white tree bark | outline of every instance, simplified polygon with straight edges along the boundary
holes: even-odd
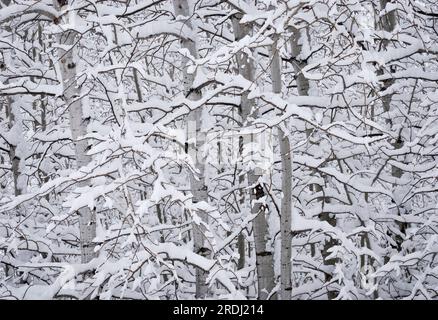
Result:
[[[304,96],[308,95],[309,87],[309,82],[302,72],[302,69],[306,66],[306,62],[302,60],[301,53],[302,53],[303,41],[305,41],[305,38],[303,34],[305,30],[301,31],[295,28],[291,28],[292,30],[291,45],[292,63],[295,75],[297,87],[298,94]]]
[[[267,246],[269,236],[268,227],[266,216],[267,207],[256,201],[251,208],[251,213],[257,215],[253,222],[254,239],[256,255],[256,262],[258,285],[258,299],[263,300],[267,299],[275,285],[275,276],[273,262],[273,255],[271,250]],[[259,181],[261,174],[256,170],[250,170],[247,174],[248,185],[253,186],[250,192],[250,197],[251,203],[265,196],[265,193],[262,185]],[[251,59],[244,51],[237,53],[237,61],[240,74],[249,81],[254,81],[254,66]],[[242,39],[245,35],[249,35],[251,30],[249,25],[240,25],[238,18],[233,18],[232,21],[236,41]],[[243,93],[241,97],[241,109],[242,123],[246,122],[251,111],[252,102],[248,97],[248,93]],[[257,114],[253,113],[253,117],[257,119]]]
[[[10,131],[10,135],[14,135],[12,141],[9,141],[9,157],[10,157],[14,186],[14,192],[15,196],[21,195],[26,192],[26,182],[25,177],[22,171],[24,166],[24,154],[19,150],[23,151],[23,142],[24,144],[23,135],[21,113],[20,114],[19,106],[15,103],[15,99],[12,97],[8,97],[6,105],[6,111],[9,123],[8,127]]]
[[[205,139],[201,131],[202,125],[202,109],[197,109],[190,113],[187,120],[187,131],[188,145],[187,151],[195,162],[198,175],[192,174],[190,178],[191,191],[193,196],[192,201],[195,204],[208,199],[207,186],[205,185],[204,172],[204,163],[201,158],[201,154]],[[188,73],[188,58],[183,58],[183,83],[186,96],[192,100],[199,100],[201,97],[199,90],[191,90],[195,75],[194,73]],[[195,253],[208,257],[211,251],[206,244],[201,225],[193,223],[193,240]],[[196,290],[195,297],[201,299],[206,297],[208,293],[207,277],[208,273],[198,267],[196,270]],[[175,15],[185,17],[185,22],[191,29],[193,27],[189,19],[190,15],[189,0],[173,0]],[[192,57],[198,58],[196,39],[189,39],[181,38],[181,47],[187,49]],[[198,211],[198,216],[205,222],[207,218],[205,212]]]
[[[25,193],[26,187],[26,182],[22,173],[22,168],[23,168],[25,159],[22,160],[23,154],[20,155],[19,145],[24,142],[21,114],[19,109],[20,107],[13,95],[6,98],[5,110],[6,108],[6,116],[8,119],[8,127],[11,135],[13,135],[13,141],[8,141],[9,145],[9,156],[10,158],[14,184],[14,192],[15,196]],[[4,57],[8,59],[7,63],[14,64],[15,60],[14,55],[14,51],[5,51]],[[11,2],[10,0],[4,0],[2,1],[5,6],[9,6]],[[14,42],[15,35],[13,35],[11,40]]]
[[[291,276],[291,237],[292,185],[292,157],[289,138],[279,126],[278,131],[278,136],[280,148],[282,173],[282,189],[283,196],[281,204],[280,230],[281,236],[281,254],[280,258],[281,270],[280,294],[279,298],[283,300],[290,300],[292,287]],[[281,80],[281,61],[279,56],[279,52],[277,48],[277,40],[275,40],[271,51],[271,76],[273,92],[277,94],[281,94],[282,83]]]
[[[302,56],[303,49],[303,45],[307,39],[306,29],[300,30],[292,27],[291,47],[293,64],[296,80],[298,94],[304,96],[309,95],[309,82],[302,72],[302,70],[307,64],[307,63]],[[329,249],[337,243],[333,239],[329,239],[324,242],[322,253],[323,261],[324,265],[330,266],[334,266],[336,259],[326,259],[329,255]],[[336,219],[328,213],[322,212],[319,216],[319,220],[326,221],[332,226],[336,226]],[[319,184],[316,183],[309,186],[312,192],[318,193],[323,191],[323,187]],[[323,196],[319,198],[321,205],[321,210],[324,211],[324,204],[329,202],[328,198]],[[334,299],[337,295],[337,293],[333,291],[327,291],[328,299]],[[327,283],[333,278],[329,273],[325,273],[325,278]],[[309,137],[311,131],[310,129],[305,131]]]
[[[395,119],[390,115],[393,94],[387,94],[382,97],[382,106],[384,111],[388,116],[386,122],[390,129],[394,130],[398,130],[398,137],[392,144],[395,150],[402,148],[404,144],[402,135],[403,125],[401,129],[392,129],[399,124],[397,124]],[[382,29],[388,32],[393,32],[397,25],[396,10],[393,10],[380,17]],[[391,175],[395,178],[401,178],[403,174],[403,170],[397,166],[391,165]],[[402,235],[405,235],[408,224],[404,222],[395,221],[396,224]],[[382,91],[386,90],[394,84],[395,80],[393,79],[383,80]],[[401,245],[403,241],[402,236],[395,234],[393,235],[399,251],[401,251]],[[395,199],[399,197],[399,187],[396,182],[391,189]],[[382,51],[386,50],[390,44],[390,40],[382,40]],[[388,3],[392,2],[388,0],[380,0],[381,10],[384,10]],[[404,212],[397,202],[396,204],[396,214],[401,216]],[[385,256],[384,259],[386,262],[390,260],[390,256]],[[381,69],[377,73],[383,74],[385,70]],[[390,66],[390,73],[395,71]],[[403,160],[407,161],[406,158]]]
[[[395,28],[397,23],[396,15],[395,14],[396,10],[393,10],[381,17],[381,21],[382,29],[388,32],[392,32]],[[382,97],[382,102],[385,113],[389,113],[391,110],[391,106],[392,94],[388,94]],[[395,166],[391,166],[391,171],[392,176],[399,178],[402,176],[402,170]],[[391,79],[383,81],[383,90],[389,88],[395,81]],[[393,143],[394,148],[398,149],[402,147],[403,143],[401,137]],[[386,5],[391,2],[388,0],[380,0],[381,10],[385,9]],[[390,42],[389,40],[383,40],[382,51],[386,50]],[[388,125],[392,126],[394,124],[390,116],[386,121]],[[383,70],[379,70],[380,73],[383,73]]]
[[[59,49],[59,61],[64,90],[64,98],[68,107],[71,134],[74,146],[78,170],[90,163],[90,156],[87,155],[88,143],[85,139],[79,139],[87,133],[87,121],[84,119],[79,87],[76,80],[76,70],[77,58],[74,47],[76,36],[73,30],[59,34],[58,41],[61,46]],[[90,210],[87,206],[78,210],[80,235],[81,263],[87,263],[95,256],[93,240],[96,235],[96,219],[95,210]],[[55,6],[61,11],[69,7],[64,0],[55,0]],[[74,21],[69,21],[70,17],[68,14],[64,16],[64,23],[69,24],[74,24]],[[81,182],[77,186],[85,186],[88,182]]]

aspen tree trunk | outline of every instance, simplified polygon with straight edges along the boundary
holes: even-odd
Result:
[[[280,148],[282,173],[282,188],[283,196],[281,204],[280,230],[281,232],[281,256],[280,258],[281,270],[280,294],[279,298],[283,300],[290,300],[292,287],[291,276],[291,222],[292,174],[292,164],[290,143],[289,138],[279,126],[278,131],[278,136]],[[275,40],[271,51],[271,75],[273,92],[277,94],[281,94],[282,83],[281,82],[281,62],[277,46],[277,40]]]
[[[26,187],[26,182],[22,172],[22,167],[24,164],[24,159],[21,159],[21,156],[18,151],[19,145],[23,139],[22,122],[19,107],[16,103],[14,98],[8,96],[6,106],[6,112],[9,122],[8,126],[14,136],[14,141],[9,142],[9,157],[10,157],[14,186],[14,192],[15,196],[21,195],[25,193]]]
[[[394,10],[381,17],[381,25],[382,29],[388,32],[393,32],[397,24],[396,10]],[[389,115],[385,122],[391,127],[389,128],[393,127],[393,122],[392,117],[388,114],[391,110],[391,103],[393,95],[392,94],[388,94],[382,97],[382,104],[384,112]],[[399,135],[396,141],[392,143],[394,149],[399,149],[403,147],[404,143],[402,137],[402,130],[400,130]],[[401,178],[403,174],[403,170],[395,166],[391,166],[391,175],[396,178]],[[383,81],[382,91],[387,89],[394,84],[394,79],[388,79]],[[407,223],[396,221],[396,223],[402,234],[406,234]],[[399,235],[395,235],[395,240],[398,247],[398,251],[401,251],[401,244],[403,241]],[[386,5],[392,1],[388,0],[380,0],[381,10],[385,9]],[[388,40],[383,40],[382,51],[386,50],[391,41]],[[395,183],[393,186],[393,191],[394,196],[397,196],[397,186]],[[402,214],[400,207],[397,207],[397,214],[400,215]],[[385,262],[389,261],[390,257],[385,257]],[[395,72],[394,68],[390,68],[390,72]],[[384,71],[382,69],[377,72],[383,74]],[[399,204],[395,203],[396,207]]]
[[[294,70],[297,87],[298,94],[302,96],[308,95],[309,87],[309,82],[308,80],[301,71],[307,65],[305,61],[303,61],[301,55],[303,46],[302,42],[305,38],[302,33],[306,30],[301,31],[295,28],[291,28],[292,30],[291,45],[292,61],[292,65]]]
[[[390,32],[394,31],[397,23],[395,13],[395,11],[391,11],[385,15],[381,18],[381,22],[383,30]],[[392,94],[387,94],[382,99],[383,108],[386,113],[390,112],[391,106]],[[398,167],[392,166],[392,175],[395,177],[400,178],[403,172]],[[383,80],[383,86],[382,90],[385,90],[391,86],[395,81],[391,79]],[[399,138],[393,145],[397,150],[403,146],[403,143],[400,136]],[[388,0],[380,0],[381,7],[382,11],[390,1]],[[382,50],[386,50],[389,44],[389,40],[384,40],[383,43]],[[392,121],[390,116],[386,121],[392,127]],[[383,70],[379,70],[379,73],[383,74]]]
[[[24,155],[19,153],[18,150],[19,144],[24,140],[23,133],[23,126],[19,107],[13,95],[5,98],[5,113],[8,129],[13,133],[15,141],[6,141],[9,145],[9,156],[11,164],[11,169],[13,177],[14,195],[17,196],[24,194],[26,191],[26,183],[25,178],[21,171],[23,165],[25,160]],[[10,276],[13,272],[13,269],[6,264],[4,269],[6,276]],[[4,53],[3,55],[11,60],[6,63],[14,63],[14,57]],[[10,0],[4,0],[2,1],[5,6],[9,6],[11,2]],[[13,35],[12,42],[15,40]]]
[[[196,162],[199,173],[197,178],[193,173],[190,177],[191,190],[193,195],[192,202],[197,203],[208,200],[207,186],[205,185],[204,174],[204,164],[202,158],[199,164],[198,161],[201,157],[201,151],[205,140],[201,131],[202,125],[202,109],[199,108],[189,114],[187,123],[188,135],[188,145],[187,151]],[[188,98],[192,100],[198,100],[202,97],[199,91],[191,89],[194,79],[195,74],[188,74],[188,59],[184,57],[183,62],[184,70],[183,81],[185,93]],[[206,247],[204,236],[198,224],[193,223],[193,240],[195,253],[199,254],[207,258],[210,254],[210,249]],[[206,297],[208,292],[207,279],[208,273],[198,268],[196,270],[196,292],[195,297],[201,299]],[[190,18],[189,0],[173,0],[173,4],[176,16],[182,16],[186,19]],[[181,46],[189,51],[194,58],[198,58],[196,39],[181,39]],[[206,213],[198,211],[198,214],[202,221],[206,221]],[[188,19],[185,23],[191,28],[193,27]]]
[[[76,79],[76,70],[77,58],[74,52],[74,45],[76,36],[74,31],[68,31],[61,34],[58,39],[60,45],[59,52],[59,61],[64,90],[64,98],[68,108],[71,134],[73,140],[76,160],[78,169],[89,164],[91,159],[87,154],[88,144],[85,139],[79,139],[87,133],[87,121],[84,119],[80,93]],[[93,259],[95,255],[94,250],[95,245],[92,242],[96,235],[96,219],[95,210],[90,210],[87,206],[78,210],[79,218],[81,258],[81,263],[86,263]],[[60,12],[68,7],[67,3],[63,0],[55,0],[55,5]],[[69,14],[65,15],[66,23],[74,24],[74,21],[69,21]],[[81,182],[77,186],[85,186],[88,182]]]
[[[6,97],[6,102],[5,106],[6,116],[8,120],[8,126],[9,130],[13,131],[14,139],[16,141],[8,141],[9,145],[9,158],[10,158],[14,184],[14,192],[15,196],[22,195],[25,191],[25,183],[24,178],[22,174],[20,165],[21,159],[18,150],[17,150],[19,142],[18,140],[23,140],[22,122],[21,115],[19,108],[20,108],[14,96]],[[5,58],[7,57],[11,60],[6,63],[14,63],[14,55],[13,50],[10,56],[6,50],[5,54]],[[4,0],[2,1],[5,6],[9,6],[11,2],[10,0]],[[15,34],[12,37],[12,42],[14,42]]]
[[[381,17],[381,28],[388,32],[392,32],[396,25],[396,20],[395,13],[396,12],[392,11]],[[392,95],[390,94],[382,97],[382,103],[385,113],[388,113],[390,110]],[[385,90],[391,86],[395,81],[391,79],[383,80],[383,85],[382,90]],[[381,10],[383,10],[390,1],[388,0],[380,0]],[[386,50],[389,44],[389,40],[383,40],[382,44],[382,51]],[[392,172],[394,176],[397,176],[401,173],[396,172],[398,168],[393,167]],[[390,117],[386,121],[387,124],[392,125],[392,121]],[[383,74],[384,71],[381,68],[377,73]]]
[[[273,255],[271,250],[267,246],[269,234],[266,216],[267,207],[256,201],[251,208],[251,213],[257,215],[253,222],[254,241],[256,254],[256,264],[258,284],[258,299],[263,300],[267,299],[275,285],[275,276],[273,262]],[[247,173],[248,186],[253,186],[250,191],[250,199],[251,203],[260,199],[265,196],[262,184],[258,181],[261,177],[261,173],[253,169]],[[240,74],[246,79],[250,81],[255,81],[254,70],[254,66],[249,56],[244,52],[237,53],[237,61]],[[233,18],[232,21],[236,41],[242,39],[245,35],[249,35],[251,30],[249,25],[240,25],[238,18]],[[243,93],[241,99],[241,107],[242,123],[246,122],[251,111],[252,103],[248,97],[248,93]],[[254,118],[257,118],[257,114],[253,113]]]
[[[307,37],[305,29],[301,31],[294,28],[292,28],[291,48],[292,54],[292,62],[295,74],[298,94],[305,96],[309,94],[309,80],[303,75],[302,70],[307,64],[300,55],[302,54],[303,41],[308,41],[304,38]],[[336,241],[332,239],[325,241],[323,247],[322,254],[324,265],[330,266],[334,266],[336,262],[336,259],[326,259],[329,254],[328,250],[333,246],[336,245]],[[328,222],[331,226],[336,226],[336,218],[329,216],[331,214],[322,212],[319,216],[319,220]],[[310,190],[316,193],[323,191],[322,186],[316,183],[310,186]],[[324,210],[324,204],[330,201],[324,196],[319,199],[322,207],[321,210]],[[334,299],[337,294],[333,291],[328,291],[328,299]],[[332,278],[331,274],[326,274],[325,277],[326,282],[329,282]],[[307,130],[307,135],[309,136],[311,132]]]
[[[41,94],[39,100],[34,101],[33,105],[35,110],[38,110],[38,105],[40,106],[41,116],[39,121],[34,121],[35,125],[35,129],[38,125],[41,132],[45,132],[47,128],[47,102],[44,94]],[[38,22],[38,30],[36,36],[40,47],[43,53],[46,49],[46,45],[43,41],[43,31],[42,24]],[[45,183],[49,181],[49,173],[44,170],[41,167],[38,172],[39,177],[41,182]],[[42,63],[43,61],[41,54],[41,51],[39,51],[34,47],[32,51],[34,60]],[[50,196],[51,195],[47,194],[43,197],[48,201],[50,200]],[[38,154],[36,157],[39,159],[43,156]]]
[[[391,11],[382,17],[381,20],[383,30],[390,32],[394,31],[397,23],[395,11]],[[392,94],[388,94],[382,98],[382,102],[385,113],[389,113],[391,109]],[[391,168],[393,177],[401,178],[402,173],[401,169],[393,165]],[[391,79],[383,80],[383,85],[382,90],[385,90],[391,86],[395,81]],[[400,136],[399,139],[393,144],[394,148],[398,149],[402,147],[403,143]],[[381,7],[382,11],[390,1],[388,0],[380,0]],[[383,43],[382,50],[386,50],[389,44],[389,40],[384,40]],[[386,121],[392,127],[392,120],[390,116]],[[380,73],[383,73],[383,70],[379,70]]]

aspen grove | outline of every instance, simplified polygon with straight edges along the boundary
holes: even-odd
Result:
[[[278,299],[287,300],[334,299],[437,299],[438,289],[438,2],[431,0],[0,0],[0,299]]]

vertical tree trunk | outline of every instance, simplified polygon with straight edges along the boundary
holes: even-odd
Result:
[[[307,64],[303,59],[302,54],[303,41],[305,41],[305,34],[306,30],[301,31],[294,28],[292,28],[291,46],[292,56],[292,63],[296,77],[297,89],[299,95],[305,96],[309,94],[309,80],[303,75],[302,70]],[[332,239],[324,241],[322,253],[323,263],[328,266],[334,266],[336,259],[325,259],[329,254],[329,249],[335,245],[336,245],[336,241]],[[319,220],[328,222],[331,226],[336,226],[336,219],[328,213],[322,212],[319,216]],[[323,187],[316,183],[311,185],[310,186],[310,190],[316,193],[323,191]],[[323,196],[319,198],[321,205],[321,211],[324,211],[324,204],[329,202],[329,199]],[[328,291],[328,299],[334,299],[337,295],[337,293],[333,291]],[[325,273],[325,281],[329,282],[332,278],[331,274]],[[310,129],[305,131],[309,137],[311,131]]]
[[[24,158],[22,153],[20,156],[19,148],[19,144],[22,143],[23,137],[21,114],[18,105],[16,105],[14,98],[8,96],[6,106],[6,111],[9,123],[8,127],[13,136],[13,141],[9,141],[9,157],[10,157],[14,186],[14,192],[15,196],[25,193],[26,187],[26,183],[25,178],[22,171],[24,164]]]
[[[395,13],[395,11],[391,11],[383,16],[381,20],[382,29],[388,32],[392,32],[395,28],[397,23]],[[388,94],[384,96],[383,95],[382,100],[383,109],[387,114],[390,112],[391,108],[392,94]],[[394,177],[400,178],[402,174],[402,170],[397,167],[391,166],[391,172]],[[387,89],[394,83],[394,79],[383,80],[382,92]],[[398,149],[402,147],[403,143],[400,136],[399,139],[393,144],[394,148]],[[386,5],[391,2],[388,0],[380,0],[381,10],[385,9]],[[383,40],[382,51],[386,50],[389,44],[389,40]],[[393,125],[391,117],[386,118],[386,123],[391,126]],[[383,74],[384,71],[382,69],[377,72]]]
[[[88,146],[88,142],[84,139],[79,139],[86,134],[87,128],[87,121],[84,119],[79,87],[76,80],[76,70],[77,58],[74,52],[74,47],[76,35],[73,31],[68,31],[59,35],[58,41],[61,46],[59,49],[59,62],[64,88],[64,98],[68,107],[71,135],[73,140],[78,170],[89,163],[91,159],[87,154]],[[87,263],[95,257],[94,249],[95,245],[92,242],[96,235],[96,219],[95,210],[90,210],[87,206],[78,210],[79,218],[80,237],[81,259],[81,263]],[[60,11],[67,8],[66,1],[56,0],[55,5]],[[68,21],[70,15],[64,15],[67,23],[75,23],[72,21]],[[85,186],[88,182],[82,182],[78,186]]]
[[[393,32],[397,24],[396,10],[394,10],[381,17],[381,25],[382,29],[388,32]],[[387,94],[382,97],[382,106],[384,111],[388,116],[386,122],[391,129],[394,124],[392,118],[389,114],[391,110],[391,105],[393,94]],[[396,141],[392,142],[393,149],[398,149],[402,148],[404,144],[402,136],[402,130],[399,130],[399,135]],[[404,172],[399,167],[392,165],[391,168],[391,175],[396,178],[401,178]],[[394,84],[394,79],[383,80],[383,85],[380,91],[384,91]],[[406,234],[407,223],[396,221],[397,226],[402,234]],[[401,252],[401,244],[403,241],[399,235],[394,235],[397,246],[397,250]],[[381,10],[385,9],[388,3],[392,2],[388,0],[380,0]],[[390,40],[383,40],[382,45],[382,51],[385,51],[390,43]],[[392,192],[396,199],[398,196],[397,184],[394,184]],[[394,203],[397,207],[397,214],[402,215],[401,209],[398,203]],[[378,74],[384,74],[384,69],[378,70]],[[396,70],[390,65],[390,72],[395,72]],[[384,260],[389,262],[389,255]]]
[[[281,236],[281,254],[280,261],[281,267],[280,298],[283,300],[290,300],[292,287],[291,276],[291,222],[292,174],[292,164],[290,143],[289,138],[279,126],[278,131],[278,136],[280,148],[282,175],[282,188],[283,196],[281,204],[280,230]],[[277,46],[277,40],[275,40],[272,46],[271,59],[271,75],[273,92],[277,94],[281,94],[282,83],[281,82],[281,62]]]
[[[259,181],[261,174],[258,170],[252,169],[247,174],[248,185],[253,187],[250,191],[250,199],[252,204],[251,213],[257,215],[253,222],[254,239],[256,255],[256,264],[258,284],[258,299],[263,300],[267,299],[275,285],[275,276],[273,262],[273,255],[271,251],[267,246],[269,236],[268,227],[266,216],[267,207],[258,202],[265,194],[262,184]],[[237,61],[240,74],[246,79],[250,81],[254,81],[254,66],[250,58],[244,51],[237,53]],[[251,30],[249,25],[240,25],[238,18],[234,17],[232,21],[236,41],[242,39],[245,35],[249,35]],[[241,106],[242,123],[246,122],[251,111],[252,104],[248,97],[248,93],[244,92],[241,98]],[[258,117],[255,113],[254,118]]]
[[[15,141],[8,141],[9,145],[9,156],[10,158],[14,184],[14,192],[15,196],[25,193],[26,185],[21,170],[25,160],[20,158],[18,147],[19,147],[20,140],[24,139],[23,135],[21,114],[19,109],[20,107],[17,103],[14,96],[6,97],[6,103],[5,107],[6,111],[6,116],[8,119],[8,127],[10,131],[14,135],[13,140]],[[9,63],[14,63],[14,51],[12,50],[10,56],[6,50],[4,55],[10,59]],[[5,6],[9,6],[11,2],[10,0],[4,0],[2,1]],[[13,33],[11,41],[14,42],[15,35]],[[23,163],[19,163],[23,160]]]
[[[199,108],[189,114],[187,121],[187,135],[188,141],[187,151],[195,161],[196,167],[199,172],[198,178],[193,173],[190,178],[191,189],[193,197],[192,200],[193,203],[198,203],[202,201],[207,201],[208,197],[207,188],[204,177],[204,164],[202,159],[198,164],[201,154],[201,150],[204,144],[204,138],[201,131],[202,125],[202,109]],[[198,90],[191,90],[195,74],[188,74],[188,58],[183,58],[183,83],[186,96],[192,100],[199,100],[202,96]],[[204,236],[200,225],[193,223],[193,240],[195,253],[199,254],[206,257],[210,256],[210,249],[206,247]],[[195,298],[206,298],[208,292],[207,279],[207,273],[199,268],[196,268],[196,291]],[[190,12],[188,0],[173,0],[173,4],[176,16],[182,16],[186,19],[190,18]],[[181,46],[189,51],[192,56],[197,58],[198,54],[196,44],[196,39],[187,39],[183,38],[181,41]],[[202,221],[206,221],[206,213],[198,210],[198,214]],[[191,29],[193,27],[188,19],[185,22]]]

